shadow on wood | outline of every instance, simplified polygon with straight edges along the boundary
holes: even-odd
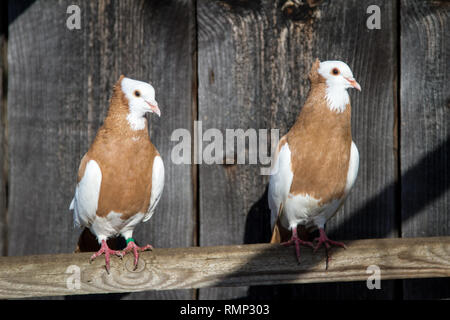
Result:
[[[6,4],[5,5],[9,2],[12,4],[12,3],[14,4],[9,6],[7,13],[8,11],[8,24],[12,24],[16,19],[18,17],[33,4],[36,0],[29,0],[13,1],[15,2],[11,1],[6,0],[8,1],[1,1]]]

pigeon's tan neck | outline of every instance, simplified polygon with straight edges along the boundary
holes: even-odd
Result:
[[[293,128],[297,126],[299,130],[302,127],[320,126],[321,131],[329,134],[338,133],[334,130],[340,129],[351,134],[351,106],[349,102],[343,112],[337,112],[330,109],[326,98],[327,86],[325,82],[316,82],[311,84],[311,88],[306,101],[299,114]]]
[[[143,119],[144,125],[142,129],[138,130],[133,130],[130,125],[129,120],[126,118],[130,115],[130,111],[128,105],[128,100],[123,92],[120,87],[120,85],[116,85],[114,88],[112,97],[110,101],[110,107],[102,128],[114,134],[118,134],[124,136],[140,137],[143,136],[148,137],[148,123],[146,118],[144,116]]]

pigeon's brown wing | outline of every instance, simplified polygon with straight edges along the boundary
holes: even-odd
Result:
[[[78,171],[77,179],[77,183],[79,183],[83,177],[85,172],[86,166],[90,159],[87,153],[86,153],[81,160],[80,163]]]
[[[163,191],[164,185],[164,176],[165,174],[164,165],[161,157],[158,152],[157,155],[154,157],[152,171],[152,176],[151,193],[149,207],[147,212],[143,220],[144,223],[151,218],[160,199]]]
[[[102,180],[102,173],[98,163],[86,154],[81,161],[80,168],[79,166],[78,182],[75,191],[74,197],[70,205],[70,209],[74,211],[74,220],[75,226],[90,227],[96,216],[100,191]]]
[[[268,198],[269,205],[271,212],[271,222],[272,234],[273,232],[271,243],[279,242],[283,237],[281,235],[285,233],[281,231],[280,217],[283,213],[283,206],[288,196],[293,176],[290,165],[291,161],[291,155],[286,136],[285,136],[280,139],[273,159],[270,179],[269,183]]]
[[[89,160],[87,153],[82,157],[80,163],[77,176],[77,184],[80,182],[84,175],[86,167],[86,165]],[[76,195],[75,195],[70,204],[69,210],[73,210],[75,209],[75,199]]]

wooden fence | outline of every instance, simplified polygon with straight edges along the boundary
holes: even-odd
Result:
[[[176,165],[170,161],[172,148],[177,144],[169,139],[174,129],[185,128],[194,136],[194,120],[202,121],[203,129],[258,129],[279,128],[281,136],[292,126],[309,89],[307,74],[314,58],[346,60],[363,89],[361,93],[351,92],[353,138],[360,152],[360,169],[356,184],[343,209],[327,226],[331,238],[353,240],[357,239],[449,236],[450,175],[449,171],[450,135],[449,39],[448,35],[450,6],[447,1],[398,0],[394,1],[371,0],[311,1],[299,6],[286,6],[286,0],[231,0],[227,1],[149,0],[55,1],[24,0],[0,2],[1,146],[0,195],[0,247],[4,256],[69,253],[74,250],[79,231],[74,229],[68,208],[74,189],[79,161],[88,148],[105,116],[112,87],[121,74],[151,82],[155,88],[163,117],[150,119],[150,135],[165,161],[166,171],[165,192],[154,217],[136,231],[136,238],[162,248],[250,244],[267,242],[270,236],[266,186],[269,177],[260,175],[258,165]],[[125,298],[172,299],[262,298],[403,299],[450,297],[450,281],[446,280],[385,280],[381,290],[367,290],[365,282],[340,282],[333,284],[306,284],[148,291],[128,294]],[[81,29],[69,30],[66,26],[67,6],[77,4],[81,10]],[[370,4],[380,7],[381,29],[368,29],[366,24]]]

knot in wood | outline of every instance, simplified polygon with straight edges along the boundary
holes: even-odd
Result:
[[[311,19],[313,15],[314,9],[324,1],[322,0],[288,0],[282,5],[281,10],[286,17],[294,21],[303,21]]]

